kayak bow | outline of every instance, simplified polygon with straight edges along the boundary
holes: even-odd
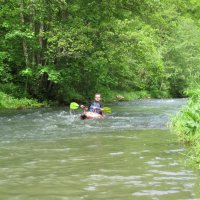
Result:
[[[99,113],[90,112],[86,112],[81,115],[81,119],[84,119],[82,120],[87,119],[102,119],[106,117],[103,115],[97,114]]]

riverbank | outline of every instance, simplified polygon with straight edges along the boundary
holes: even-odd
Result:
[[[140,91],[114,91],[102,92],[103,100],[106,102],[124,101],[129,101],[141,99],[146,99],[153,98],[157,99],[164,98],[168,98],[172,97],[167,93],[169,92],[161,91],[149,91],[144,90]]]
[[[70,102],[75,101],[82,102],[86,101],[84,97],[82,95],[80,99],[72,99],[68,100],[68,102],[61,103],[56,101],[54,102],[39,102],[38,100],[26,98],[17,98],[9,94],[0,91],[0,108],[17,108],[15,109],[21,108],[40,107],[46,106],[48,105],[50,106],[64,104],[68,105]],[[163,92],[157,93],[159,92],[139,91],[128,91],[130,92],[124,91],[106,91],[101,93],[103,98],[103,103],[110,103],[118,101],[129,101],[141,99],[160,98],[168,98],[170,97],[167,93]]]
[[[45,105],[44,103],[39,103],[37,100],[25,98],[14,98],[13,96],[6,94],[2,92],[0,92],[0,108],[14,108],[18,109],[22,108],[39,107],[41,107]]]
[[[200,168],[200,111],[200,88],[195,88],[197,89],[188,90],[186,94],[190,97],[187,103],[187,105],[182,108],[179,112],[172,120],[171,125],[172,129],[178,136],[180,141],[184,143],[189,145],[190,150],[187,156],[187,162],[192,164],[193,165],[198,168]]]

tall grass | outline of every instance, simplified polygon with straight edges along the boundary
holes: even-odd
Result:
[[[0,92],[0,108],[23,108],[36,107],[40,107],[44,104],[39,103],[36,101],[31,99],[23,98],[17,99],[19,98],[14,98],[13,96],[3,93],[5,92]]]
[[[184,106],[178,114],[172,119],[172,123],[171,124],[172,128],[177,134],[180,140],[190,145],[190,150],[188,155],[191,162],[199,167],[200,167],[200,87],[198,87],[187,90],[186,94],[189,95],[189,99],[186,106]]]

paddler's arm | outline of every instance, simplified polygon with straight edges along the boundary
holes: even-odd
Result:
[[[105,114],[103,112],[103,107],[99,108],[101,112],[100,115],[103,115],[101,116],[105,117]]]
[[[88,107],[83,105],[80,105],[80,108],[83,109],[84,113],[87,111],[88,111]]]
[[[100,105],[101,115],[104,116],[103,111],[103,104],[101,102]]]

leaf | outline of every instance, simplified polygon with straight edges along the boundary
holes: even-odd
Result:
[[[26,69],[21,71],[20,74],[22,74],[24,76],[29,76],[29,77],[33,75],[33,72],[31,68],[26,68]]]

